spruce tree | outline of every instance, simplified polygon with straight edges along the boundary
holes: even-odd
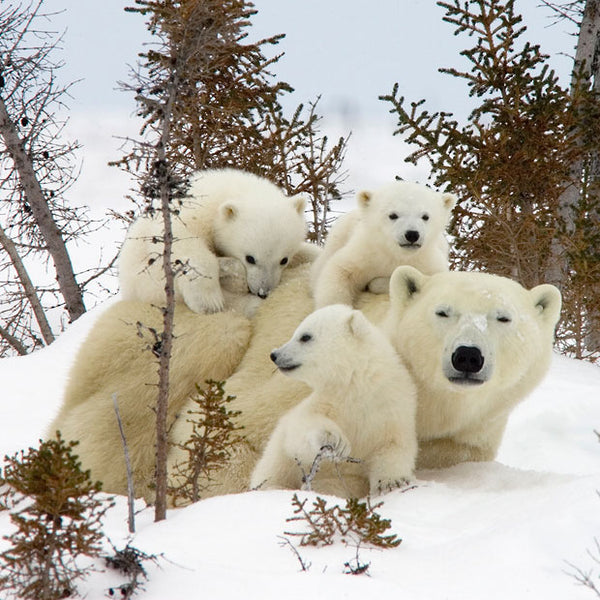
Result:
[[[0,554],[0,587],[15,597],[36,600],[53,600],[74,595],[76,581],[84,577],[89,569],[76,561],[79,556],[97,557],[100,553],[102,540],[101,519],[112,503],[98,497],[102,484],[90,480],[90,472],[81,470],[81,464],[73,451],[78,442],[65,442],[58,433],[57,438],[40,443],[40,447],[5,458],[3,489],[0,495],[0,509],[10,511],[10,517],[16,531],[4,537],[10,544],[9,548]]]
[[[455,27],[455,35],[467,35],[474,43],[461,53],[469,62],[471,69],[442,68],[441,71],[466,82],[469,94],[477,102],[466,123],[461,124],[448,112],[428,112],[423,101],[407,103],[395,84],[392,94],[380,97],[392,105],[391,112],[399,118],[396,134],[403,134],[416,149],[405,160],[412,162],[424,158],[430,161],[434,183],[458,194],[459,202],[455,212],[452,232],[455,236],[453,261],[455,268],[480,269],[513,278],[528,288],[547,281],[556,257],[553,251],[558,239],[568,262],[568,270],[559,281],[551,281],[560,287],[566,301],[560,329],[561,348],[581,355],[582,329],[591,310],[581,292],[585,286],[600,281],[600,255],[598,251],[598,188],[589,185],[585,177],[573,176],[571,166],[578,157],[584,160],[600,147],[599,100],[594,91],[582,79],[571,90],[562,86],[539,47],[524,40],[525,28],[512,0],[456,0],[437,4],[446,10],[444,20]],[[565,187],[576,186],[580,201],[567,222],[560,203]]]

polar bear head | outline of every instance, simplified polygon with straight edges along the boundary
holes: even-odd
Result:
[[[362,190],[357,196],[359,209],[362,214],[363,221],[369,224],[369,231],[379,231],[388,242],[409,252],[413,252],[429,245],[437,243],[447,226],[451,212],[456,202],[455,194],[437,192],[421,184],[402,181],[395,181],[373,191]]]
[[[326,382],[333,385],[342,380],[347,380],[361,363],[365,363],[371,358],[375,359],[378,347],[389,346],[389,342],[385,338],[366,318],[360,311],[354,310],[348,305],[336,304],[321,308],[308,315],[299,325],[289,341],[271,352],[270,358],[282,373],[304,382],[313,388],[318,387],[322,388]]]
[[[476,272],[447,272],[426,276],[411,267],[403,266],[395,269],[390,282],[390,311],[388,318],[393,343],[418,384],[427,391],[432,402],[441,397],[459,396],[463,398],[470,395],[477,400],[491,393],[507,404],[512,403],[536,385],[546,371],[551,357],[554,330],[560,314],[561,298],[559,290],[552,285],[540,285],[530,290],[507,278]]]
[[[237,258],[245,265],[248,287],[251,293],[264,298],[278,285],[283,270],[300,248],[305,238],[306,225],[304,217],[305,197],[301,195],[287,197],[276,186],[265,180],[256,178],[248,180],[247,188],[235,196],[226,200],[220,205],[214,229],[215,244],[219,255]]]

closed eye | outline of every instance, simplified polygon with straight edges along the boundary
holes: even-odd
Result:
[[[310,341],[311,339],[312,341],[312,335],[305,333],[299,339],[300,342],[305,343]]]
[[[436,314],[436,316],[443,318],[447,318],[449,317],[449,313],[447,310],[443,309],[438,309],[435,314]]]
[[[501,323],[509,323],[513,320],[511,318],[505,315],[501,315],[497,317],[497,321]]]

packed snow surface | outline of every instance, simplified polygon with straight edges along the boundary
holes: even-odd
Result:
[[[419,472],[413,489],[387,494],[377,512],[392,522],[391,532],[404,540],[397,548],[382,550],[338,542],[325,548],[303,547],[290,532],[303,530],[302,523],[286,521],[294,514],[289,491],[259,491],[208,499],[186,508],[170,511],[166,522],[154,523],[152,509],[137,501],[136,534],[128,537],[126,498],[119,497],[105,520],[105,532],[117,548],[127,543],[158,559],[147,563],[148,579],[140,596],[148,600],[186,600],[197,597],[261,599],[300,598],[367,598],[384,596],[420,600],[541,599],[574,600],[595,597],[592,591],[578,584],[572,574],[575,566],[598,577],[598,567],[588,554],[600,532],[599,512],[600,506],[600,444],[594,429],[600,429],[600,368],[556,355],[546,380],[512,414],[497,460],[491,463],[466,463],[447,470]],[[0,446],[3,456],[37,444],[60,404],[69,368],[80,344],[101,310],[100,306],[77,321],[50,347],[28,356],[0,360],[2,427]],[[100,560],[95,571],[78,587],[82,596],[92,599],[105,597],[109,588],[124,582],[123,577],[106,569]],[[357,554],[361,564],[370,564],[365,575],[344,574],[346,562],[354,565]],[[7,513],[0,515],[0,533],[6,535],[12,530]],[[303,572],[300,561],[285,538],[293,544],[309,570]],[[326,497],[329,506],[346,503],[338,498]],[[311,505],[315,494],[298,492]]]

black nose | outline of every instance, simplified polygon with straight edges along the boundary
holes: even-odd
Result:
[[[418,231],[413,230],[409,230],[405,232],[405,238],[408,242],[412,244],[416,243],[419,239],[420,235]]]
[[[484,357],[479,348],[471,346],[459,346],[453,353],[451,359],[453,367],[458,371],[466,373],[478,373],[482,368],[484,364]]]
[[[274,362],[276,362],[278,357],[276,352],[274,351],[270,353],[270,359]]]

